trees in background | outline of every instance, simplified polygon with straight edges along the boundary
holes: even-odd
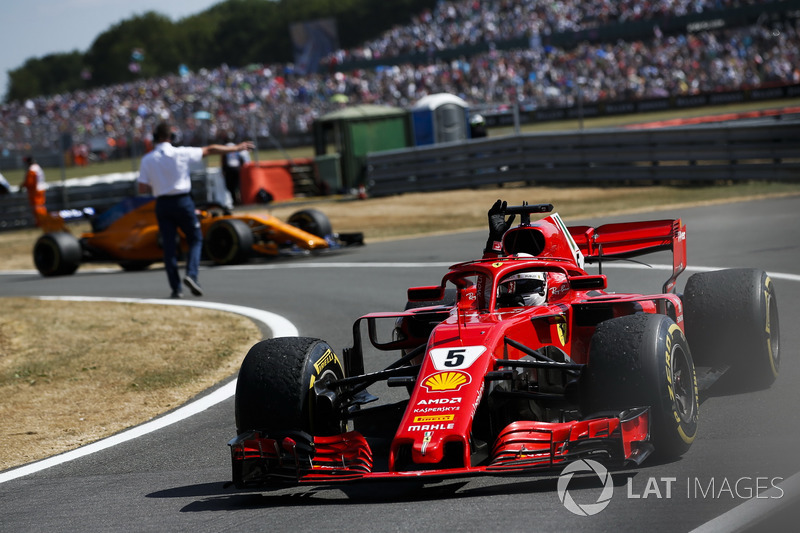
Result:
[[[284,63],[293,61],[289,25],[294,22],[332,17],[337,20],[341,48],[349,48],[374,37],[394,25],[407,23],[411,16],[426,8],[433,8],[437,0],[394,0],[388,3],[368,0],[225,0],[202,12],[177,21],[155,12],[149,12],[121,21],[99,35],[85,53],[77,51],[53,54],[28,60],[20,67],[9,72],[7,102],[42,95],[49,95],[176,73],[182,64],[193,70],[205,67],[215,67],[224,63],[234,67],[255,63]]]

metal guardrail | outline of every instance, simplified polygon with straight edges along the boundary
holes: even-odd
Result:
[[[410,192],[445,190],[521,181],[538,183],[681,182],[705,182],[723,180],[800,180],[800,120],[785,117],[773,120],[655,129],[614,129],[536,134],[524,134],[373,153],[367,156],[367,188],[371,197]]]

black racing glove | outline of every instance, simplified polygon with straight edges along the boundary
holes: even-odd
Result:
[[[486,246],[484,250],[484,254],[493,254],[502,255],[502,238],[505,233],[512,225],[516,215],[512,214],[507,220],[505,217],[505,210],[507,206],[507,202],[498,199],[488,212],[489,231],[489,235]]]

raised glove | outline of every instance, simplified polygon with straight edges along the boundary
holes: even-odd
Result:
[[[516,215],[512,214],[507,220],[505,216],[505,210],[507,206],[507,202],[498,199],[488,212],[489,232],[489,237],[485,248],[484,253],[489,253],[502,254],[502,238],[505,233],[512,225]]]

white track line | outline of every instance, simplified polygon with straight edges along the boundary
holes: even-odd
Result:
[[[260,270],[344,268],[348,269],[359,268],[447,268],[456,263],[449,262],[321,262],[267,263],[257,263],[227,266],[214,266],[213,270]],[[673,267],[668,264],[654,264],[650,265],[633,263],[607,262],[602,265],[602,269],[626,269],[671,271]],[[772,278],[800,282],[800,275],[767,271]],[[703,272],[721,270],[729,267],[715,267],[687,266],[684,272]],[[12,271],[0,271],[0,275],[14,275],[37,274],[37,270],[16,270]],[[117,268],[88,270],[78,273],[86,275],[96,273],[109,273],[120,272]],[[176,305],[190,305],[175,302],[171,300],[164,300],[159,302]],[[588,269],[597,269],[597,265],[587,265]]]
[[[259,270],[304,269],[344,268],[348,269],[359,268],[447,268],[456,263],[452,262],[333,262],[329,263],[319,262],[299,262],[290,264],[250,264],[216,267],[217,268],[235,270]],[[602,264],[602,269],[629,269],[666,271],[671,272],[674,267],[670,264],[647,264],[610,262]],[[767,272],[769,276],[775,279],[782,279],[791,281],[800,282],[800,275],[776,272]],[[728,267],[717,267],[687,266],[684,272],[704,272],[722,270]],[[598,269],[596,264],[587,265],[587,270]]]
[[[134,439],[181,421],[201,412],[233,396],[235,392],[236,380],[234,380],[202,397],[161,417],[101,440],[61,454],[8,471],[0,473],[0,483],[2,483],[41,471],[100,451]],[[199,301],[117,298],[83,297],[40,297],[45,300],[88,301],[105,301],[127,303],[139,303],[198,307],[229,312],[246,316],[265,325],[271,330],[274,337],[297,336],[299,332],[293,324],[281,316],[264,311],[246,307],[218,303]]]

